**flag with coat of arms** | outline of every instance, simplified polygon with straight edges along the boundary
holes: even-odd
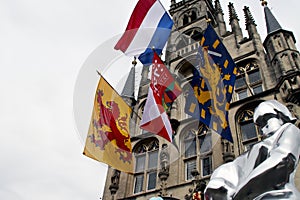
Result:
[[[172,142],[173,132],[169,118],[169,117],[166,111],[174,100],[180,95],[182,91],[178,84],[160,58],[155,51],[154,53],[151,78],[150,86],[149,86],[147,99],[145,104],[141,122],[140,123],[140,127],[145,130],[158,135],[164,138],[170,142]]]
[[[131,109],[107,81],[102,77],[100,77],[94,100],[94,106],[83,154],[93,159],[107,164],[116,169],[124,172],[133,173],[134,168],[133,167],[132,150],[129,129],[129,124]]]
[[[229,141],[233,142],[228,120],[228,112],[233,91],[237,69],[236,65],[219,37],[210,24],[209,24],[203,35],[198,52],[198,64],[195,68],[193,74],[193,79],[190,81],[192,89],[187,96],[186,101],[185,112],[193,117],[198,119],[203,123]]]

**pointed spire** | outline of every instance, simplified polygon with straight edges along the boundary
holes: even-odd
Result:
[[[239,47],[239,43],[243,38],[243,34],[239,24],[239,20],[237,14],[233,5],[233,3],[229,3],[228,7],[229,9],[229,18],[230,22],[229,24],[231,25],[232,31],[235,36],[237,46]]]
[[[215,9],[217,13],[222,13],[223,15],[223,11],[219,0],[215,0]]]
[[[239,21],[237,14],[233,5],[234,4],[230,2],[228,6],[229,10],[229,19],[230,23],[235,19]]]
[[[216,14],[216,19],[218,23],[218,28],[219,30],[218,29],[220,36],[221,36],[225,35],[227,31],[226,28],[226,24],[224,20],[224,14],[219,0],[215,0],[215,8],[216,12],[217,16]]]
[[[271,11],[267,5],[267,1],[262,0],[262,6],[264,6],[264,10],[266,23],[267,29],[267,34],[269,34],[278,30],[282,29],[282,28],[277,20],[274,16]]]
[[[261,52],[263,55],[263,49],[261,45],[261,39],[256,27],[257,26],[251,13],[249,9],[249,7],[245,6],[244,7],[243,12],[244,10],[245,21],[246,29],[248,32],[249,39],[252,39],[253,44],[256,51],[258,56]]]
[[[171,6],[175,4],[176,4],[176,0],[171,0]]]
[[[123,90],[121,94],[122,97],[126,97],[131,99],[135,99],[135,67],[137,63],[136,60],[136,58],[135,57],[133,62],[132,60],[132,67],[130,71],[124,86]]]
[[[244,7],[243,12],[244,10],[245,21],[246,27],[250,25],[255,25],[256,27],[255,21],[249,9],[249,7],[245,6]]]

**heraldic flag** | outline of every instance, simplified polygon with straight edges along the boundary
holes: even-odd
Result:
[[[172,134],[173,132],[169,118],[166,112],[165,108],[169,108],[170,104],[181,94],[181,89],[178,85],[173,77],[167,68],[163,63],[155,51],[154,53],[151,80],[149,88],[148,95],[145,105],[140,126],[143,129],[160,136],[171,142],[172,142]]]
[[[129,129],[129,121],[131,110],[129,106],[125,102],[109,84],[103,77],[101,77],[96,91],[94,102],[94,106],[91,120],[84,150],[84,155],[96,160],[107,164],[114,168],[124,172],[132,173],[133,170],[132,150]]]
[[[154,48],[158,54],[160,54],[166,43],[168,39],[173,25],[173,21],[159,0],[139,0],[131,16],[125,31],[122,36],[114,47],[116,50],[120,50],[128,56],[138,56],[138,58],[144,65],[151,64],[153,57],[153,53],[152,48]]]
[[[201,41],[201,45],[198,51],[198,65],[194,71],[194,75],[191,84],[193,91],[188,94],[186,101],[185,112],[193,117],[198,118],[203,123],[215,131],[228,141],[233,142],[228,120],[228,112],[230,103],[232,96],[237,71],[237,67],[223,44],[211,25],[208,26]]]

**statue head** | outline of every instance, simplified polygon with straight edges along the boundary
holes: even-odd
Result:
[[[269,100],[263,102],[259,104],[257,108],[255,109],[253,118],[254,122],[261,130],[264,135],[272,134],[273,133],[279,129],[284,123],[290,122],[294,123],[296,121],[296,117],[295,119],[290,112],[287,107],[275,100]]]

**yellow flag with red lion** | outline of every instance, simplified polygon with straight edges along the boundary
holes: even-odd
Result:
[[[101,76],[96,92],[94,102],[94,107],[84,150],[84,155],[96,160],[107,164],[114,168],[124,172],[133,173],[133,167],[132,150],[129,129],[129,124],[131,109],[119,95],[102,76]]]

